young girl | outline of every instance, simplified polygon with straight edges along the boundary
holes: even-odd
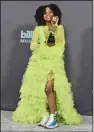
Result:
[[[35,28],[33,33],[33,37],[30,46],[30,50],[32,51],[32,55],[29,59],[28,65],[23,77],[21,88],[19,92],[21,93],[20,96],[20,100],[16,109],[12,114],[12,117],[13,121],[17,122],[28,123],[38,123],[39,126],[42,126],[46,128],[53,128],[58,127],[59,122],[60,123],[72,125],[77,125],[83,123],[83,120],[81,116],[77,111],[74,106],[73,95],[71,89],[72,86],[67,77],[64,65],[64,56],[65,44],[64,29],[63,25],[59,24],[61,23],[61,12],[57,5],[53,4],[52,4],[44,6],[40,6],[36,11],[35,18],[38,25]],[[57,25],[52,24],[52,18],[55,16],[59,17],[58,18],[56,22]],[[51,33],[53,33],[52,35],[51,37]]]

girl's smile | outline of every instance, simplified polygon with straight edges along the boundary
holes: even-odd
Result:
[[[45,12],[43,16],[44,20],[47,22],[51,22],[52,18],[54,15],[52,10],[48,7],[46,7]]]

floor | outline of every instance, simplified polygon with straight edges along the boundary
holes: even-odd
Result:
[[[24,125],[26,124],[15,123],[11,121],[11,116],[12,112],[10,111],[5,111],[1,110],[1,132],[7,131],[11,132],[12,130],[12,132],[17,131],[15,132],[20,131],[25,131],[23,132],[28,131],[26,132],[31,131],[31,132],[38,131],[40,132],[45,131],[47,132],[48,131],[64,132],[68,131],[66,132],[70,131],[68,132],[75,132],[73,131],[77,132],[82,131],[87,132],[85,131],[92,132],[92,116],[82,116],[84,120],[84,123],[78,126],[73,126],[63,125],[63,124],[57,128],[53,129],[46,129],[42,127],[37,126],[36,124],[32,125],[30,124]]]

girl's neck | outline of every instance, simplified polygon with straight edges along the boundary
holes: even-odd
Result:
[[[48,26],[52,24],[50,22],[46,22],[47,27]]]

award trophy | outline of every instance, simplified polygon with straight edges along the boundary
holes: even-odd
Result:
[[[53,16],[51,23],[51,24],[48,28],[50,32],[50,33],[47,43],[51,45],[55,45],[55,38],[54,34],[57,28],[58,22],[58,16]]]

